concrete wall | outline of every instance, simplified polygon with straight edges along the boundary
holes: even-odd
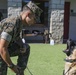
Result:
[[[18,13],[19,15],[20,10],[21,12],[22,6],[22,0],[8,0],[8,16],[14,15],[15,17]]]
[[[57,43],[62,43],[63,35],[63,28],[64,14],[64,0],[49,0],[49,20],[48,18],[50,28],[48,29],[50,29],[50,33],[52,33],[52,36],[56,44]]]

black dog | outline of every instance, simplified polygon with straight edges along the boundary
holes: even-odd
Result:
[[[69,56],[71,52],[76,45],[74,41],[72,39],[68,39],[70,40],[67,40],[67,46],[66,50],[62,51],[68,56]]]

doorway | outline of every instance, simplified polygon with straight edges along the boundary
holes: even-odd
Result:
[[[70,2],[65,2],[64,11],[64,35],[63,38],[65,42],[69,37],[69,25],[70,13]]]

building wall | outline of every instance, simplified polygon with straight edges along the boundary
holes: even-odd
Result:
[[[63,27],[64,13],[64,0],[49,0],[49,13],[48,11],[49,16],[48,20],[49,28],[50,31],[48,32],[52,33],[52,36],[55,41],[55,43],[57,43],[62,42],[63,34]],[[16,15],[21,11],[22,5],[22,0],[8,0],[8,16],[15,15]]]
[[[64,21],[63,23],[64,19],[64,0],[49,0],[49,17],[48,22],[49,20],[49,28],[50,26],[49,30],[50,28],[50,33],[52,33],[52,36],[55,42],[55,43],[59,43],[62,42],[63,36],[63,25]]]
[[[65,0],[66,2],[70,2],[71,3],[70,6],[70,10],[74,10],[75,13],[76,11],[76,0]]]
[[[73,1],[71,0],[71,9],[73,9],[76,14],[76,0]]]
[[[76,0],[65,0],[66,2],[70,2],[70,14],[69,17],[70,15],[69,24],[69,39],[71,39],[76,41]]]
[[[20,10],[21,12],[22,4],[22,0],[8,0],[8,16],[14,15],[15,17],[18,13],[19,15]]]
[[[0,0],[0,12],[2,12],[3,16],[3,18],[7,17],[7,0]]]
[[[7,9],[7,0],[0,0],[0,9]]]

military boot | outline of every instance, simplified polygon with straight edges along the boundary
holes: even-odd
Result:
[[[18,75],[24,75],[24,71],[23,70],[19,70],[19,74],[15,74]]]

